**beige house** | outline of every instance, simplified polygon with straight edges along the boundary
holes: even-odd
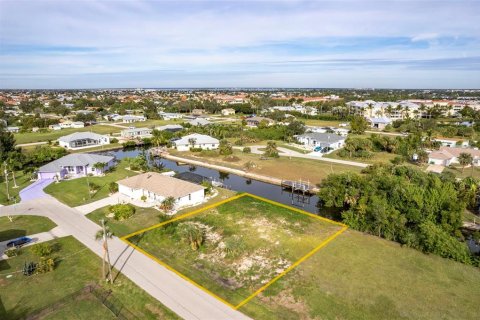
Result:
[[[222,109],[221,112],[223,116],[235,115],[235,110],[232,108],[225,108],[227,109]]]

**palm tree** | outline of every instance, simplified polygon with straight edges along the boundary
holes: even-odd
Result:
[[[106,166],[107,164],[102,162],[98,162],[94,164],[93,167],[95,169],[98,171],[102,171],[103,173],[103,170]]]
[[[472,164],[473,160],[472,154],[463,152],[458,156],[458,160],[461,165],[462,165],[462,174],[464,170],[464,169],[466,165]]]
[[[204,238],[204,234],[203,230],[198,227],[198,226],[192,223],[182,223],[178,225],[177,230],[178,234],[186,241],[188,242],[193,250],[198,250],[203,242]]]
[[[270,157],[278,157],[278,152],[276,143],[273,141],[268,141],[265,150],[265,156]]]
[[[164,211],[168,212],[172,210],[174,206],[176,201],[174,197],[166,197],[161,203],[161,207]]]
[[[152,135],[152,140],[151,138],[152,143],[158,147],[167,143],[167,140],[163,133],[164,132],[162,132],[158,130],[153,130]]]
[[[195,148],[194,147],[196,143],[196,140],[198,139],[194,138],[189,138],[188,141],[191,146],[191,148]]]
[[[112,270],[108,248],[108,244],[107,240],[113,237],[113,233],[111,232],[104,219],[101,220],[102,229],[97,232],[94,239],[98,240],[102,239],[103,241],[103,252],[102,273],[103,279],[104,279],[111,282],[109,283],[113,283]],[[106,265],[106,260],[107,258],[108,266],[108,276],[109,278],[107,279],[105,271]]]

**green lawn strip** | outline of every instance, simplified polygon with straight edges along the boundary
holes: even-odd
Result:
[[[10,201],[7,201],[7,187],[3,173],[0,176],[0,204],[6,205],[14,203],[13,197],[16,197],[18,203],[20,200],[18,195],[20,191],[32,183],[30,174],[24,174],[23,171],[15,171],[15,177],[18,188],[14,188],[14,184],[13,179],[11,173],[9,173],[8,188],[10,197]]]
[[[126,220],[120,221],[107,217],[109,213],[108,206],[96,210],[88,214],[87,218],[98,224],[101,219],[105,219],[110,228],[116,236],[121,237],[162,222],[165,217],[159,210],[152,208],[144,208],[136,207],[136,212],[133,216]],[[200,205],[180,210],[176,215],[172,215],[171,219],[178,215],[204,207],[226,199],[236,194],[236,192],[221,188],[216,188],[218,191],[218,195],[206,202]]]
[[[142,127],[153,128],[157,126],[162,126],[168,124],[178,124],[182,125],[183,121],[163,120],[147,120],[142,122],[126,123],[119,123],[127,127],[135,127],[137,128]]]
[[[102,151],[113,150],[117,149],[122,148],[122,144],[118,143],[111,143],[111,144],[93,147],[91,148],[82,149],[74,150],[70,150],[71,153],[80,153],[87,152]]]
[[[12,216],[12,222],[6,217],[0,217],[0,241],[8,240],[24,236],[32,235],[37,233],[49,231],[57,225],[49,219],[44,217],[36,216],[21,216]]]
[[[337,150],[323,156],[323,157],[327,158],[343,160],[348,161],[352,161],[370,164],[383,163],[390,163],[390,160],[394,159],[394,158],[399,155],[386,152],[372,152],[373,156],[370,158],[360,158],[340,157],[338,154],[340,150]]]
[[[78,206],[99,200],[108,196],[109,194],[109,186],[110,182],[115,182],[124,178],[133,176],[139,174],[137,173],[126,169],[127,163],[124,159],[115,167],[113,172],[109,172],[105,176],[95,177],[86,177],[62,181],[58,183],[52,183],[44,189],[45,192],[53,196],[62,202],[72,207]],[[89,191],[87,182],[87,178],[89,183],[94,183],[102,187],[96,193],[89,195]]]
[[[130,238],[128,240],[172,267],[178,271],[233,305],[237,305],[266,283],[313,249],[329,236],[338,231],[340,227],[288,209],[246,196],[232,201],[188,218],[180,220]],[[188,242],[176,233],[176,227],[186,222],[191,222],[203,225],[206,229],[204,245],[197,251],[192,250]],[[236,256],[225,256],[226,251],[223,246],[239,236],[242,240]]]
[[[473,171],[471,167],[467,167],[462,170],[461,166],[459,165],[454,165],[456,166],[445,167],[444,171],[442,172],[450,172],[454,174],[457,178],[463,178],[461,179],[468,177],[480,178],[480,168],[474,166]]]
[[[19,272],[8,278],[4,275],[23,269],[24,262],[39,261],[38,257],[34,256],[30,248],[23,248],[19,256],[6,260],[0,261],[0,285],[2,293],[2,302],[7,314],[0,317],[5,320],[22,318],[29,314],[52,304],[66,296],[77,292],[88,284],[99,283],[107,289],[111,289],[113,297],[119,301],[126,308],[143,319],[178,319],[173,313],[121,274],[119,275],[113,285],[107,285],[101,279],[101,259],[72,237],[66,237],[47,242],[60,247],[52,256],[57,257],[57,263],[54,271],[28,277]],[[90,310],[91,319],[97,319],[98,306]],[[76,315],[67,313],[64,319],[72,319]],[[82,316],[87,317],[89,310],[85,309]],[[76,308],[71,308],[72,312],[76,312]]]
[[[416,250],[373,236],[347,230],[324,248],[241,308],[239,310],[256,319],[304,319],[308,318],[337,319],[474,319],[478,318],[479,307],[477,298],[480,294],[480,271],[476,268],[433,255],[426,255]]]
[[[50,140],[52,141],[56,140],[61,137],[77,132],[92,132],[100,134],[106,134],[119,133],[122,129],[117,127],[104,125],[94,125],[81,128],[70,128],[45,132],[33,132],[19,133],[14,135],[17,144],[23,144]]]

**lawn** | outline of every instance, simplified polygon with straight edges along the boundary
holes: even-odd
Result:
[[[348,121],[334,120],[326,120],[308,119],[301,119],[299,120],[305,122],[306,125],[311,126],[325,127],[327,126],[340,127],[338,126],[342,123],[349,123]],[[348,126],[347,129],[349,128]]]
[[[42,318],[42,320],[62,320],[66,319],[85,320],[91,320],[93,314],[95,319],[110,320],[118,319],[112,312],[97,299],[93,296],[89,295],[91,296],[80,297],[80,299],[74,300],[62,306],[58,309]]]
[[[168,124],[181,124],[185,121],[177,120],[179,121],[169,120],[147,120],[142,122],[126,123],[119,123],[127,127],[137,127],[135,128],[142,127],[153,128],[156,126],[162,126]]]
[[[28,235],[32,235],[37,233],[49,231],[57,225],[49,219],[44,217],[38,216],[25,216],[21,215],[19,216],[12,216],[12,222],[6,217],[0,217],[0,242]]]
[[[128,240],[234,306],[240,303],[260,288],[285,270],[316,247],[330,236],[341,229],[341,226],[283,207],[248,196],[243,196],[196,214],[164,225],[129,238]],[[193,228],[204,234],[199,250],[192,249],[192,244],[182,233],[182,228]]]
[[[58,251],[53,254],[57,261],[55,271],[26,277],[21,272],[13,273],[22,270],[25,261],[38,261],[38,257],[34,256],[30,247],[21,250],[21,255],[7,260],[0,261],[1,270],[0,291],[7,294],[2,294],[1,298],[3,306],[6,311],[5,315],[0,314],[0,319],[5,320],[22,318],[31,313],[50,305],[58,300],[83,288],[88,284],[97,283],[112,291],[112,296],[118,301],[117,305],[121,305],[136,315],[140,319],[178,319],[175,315],[155,299],[146,293],[125,277],[120,274],[113,285],[106,285],[101,279],[101,259],[72,237],[65,237],[48,242],[59,247]],[[80,319],[101,319],[100,315],[107,314],[103,306],[97,303],[78,305],[68,305],[64,310],[59,310],[60,314],[52,314],[53,319],[76,319],[77,312],[80,312]],[[13,274],[9,279],[6,274]]]
[[[61,137],[67,135],[77,132],[94,132],[100,134],[110,134],[120,132],[121,128],[110,126],[101,125],[97,124],[98,125],[89,126],[82,128],[71,128],[53,131],[43,132],[35,132],[19,133],[14,135],[17,144],[23,144],[50,140],[52,141],[56,140]]]
[[[135,215],[126,220],[120,221],[105,216],[109,214],[108,207],[104,207],[96,210],[88,214],[87,218],[98,224],[102,218],[106,220],[110,228],[116,236],[121,237],[162,222],[165,217],[161,212],[153,208],[145,208],[135,207],[136,211]],[[236,192],[227,189],[217,188],[218,192],[217,196],[211,199],[206,203],[179,211],[177,215],[189,211],[198,209],[215,203],[226,199],[234,195]]]
[[[204,161],[213,164],[220,165],[236,169],[245,170],[245,164],[251,161],[257,166],[249,170],[248,172],[264,175],[286,180],[303,180],[315,184],[319,183],[331,173],[354,172],[360,172],[362,168],[358,167],[340,164],[330,163],[319,160],[306,159],[293,157],[292,158],[282,157],[276,159],[260,160],[261,155],[251,154],[246,154],[238,150],[234,150],[234,154],[238,159],[238,161],[226,161],[223,156],[219,156],[216,152],[203,153],[179,152],[172,150],[170,153],[177,156]]]
[[[139,174],[137,173],[126,169],[127,165],[127,161],[123,160],[115,167],[113,172],[108,173],[104,176],[98,177],[86,177],[62,181],[58,183],[52,183],[44,189],[45,192],[53,196],[62,202],[72,207],[78,206],[99,200],[108,196],[109,194],[109,186],[110,182],[115,182],[124,178],[133,176]],[[95,193],[90,195],[87,180],[88,178],[88,183],[94,183],[102,187]]]
[[[444,171],[442,172],[450,172],[454,174],[457,178],[464,178],[469,177],[480,178],[480,168],[474,166],[473,170],[472,171],[472,167],[466,167],[462,172],[462,170],[461,166],[457,165],[455,166],[445,167]]]
[[[30,174],[24,174],[23,171],[16,171],[15,176],[18,188],[14,188],[13,178],[11,174],[9,174],[8,188],[10,197],[10,201],[7,201],[7,190],[3,172],[0,176],[0,204],[6,205],[15,203],[14,198],[15,197],[18,203],[20,199],[18,195],[20,191],[32,183],[30,180],[31,177]]]
[[[394,159],[394,158],[399,155],[386,152],[372,152],[373,154],[372,158],[364,159],[365,158],[360,158],[340,157],[338,154],[340,150],[336,150],[329,154],[324,155],[323,157],[327,158],[343,160],[360,162],[369,164],[384,163],[391,163],[390,160]]]
[[[478,319],[480,308],[477,298],[480,294],[480,273],[479,269],[433,255],[426,255],[420,252],[380,238],[351,230],[347,230],[328,245],[240,309],[244,313],[256,319],[418,319]]]

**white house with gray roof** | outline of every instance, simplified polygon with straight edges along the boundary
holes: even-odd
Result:
[[[124,138],[130,139],[143,138],[151,137],[151,134],[153,130],[148,128],[129,128],[131,129],[126,129],[121,131],[121,136]]]
[[[95,154],[82,153],[70,154],[49,163],[39,168],[38,173],[38,180],[56,179],[61,180],[61,179],[85,177],[85,176],[90,174],[96,176],[103,174],[107,170],[115,165],[115,158],[111,156],[107,156]],[[102,168],[94,168],[96,163],[102,163],[106,165]]]
[[[326,133],[310,132],[312,133],[307,133],[300,135],[295,136],[298,142],[306,146],[312,147],[316,151],[326,152],[333,151],[339,149],[343,147],[345,143],[346,137],[337,134],[331,133]]]
[[[211,150],[218,149],[219,145],[219,140],[210,136],[195,133],[185,136],[180,139],[173,142],[173,143],[178,151],[188,151],[191,147],[206,150]]]
[[[101,135],[96,133],[90,132],[78,132],[58,138],[59,145],[67,149],[76,149],[85,148],[103,145],[110,144],[110,137],[105,135]]]

